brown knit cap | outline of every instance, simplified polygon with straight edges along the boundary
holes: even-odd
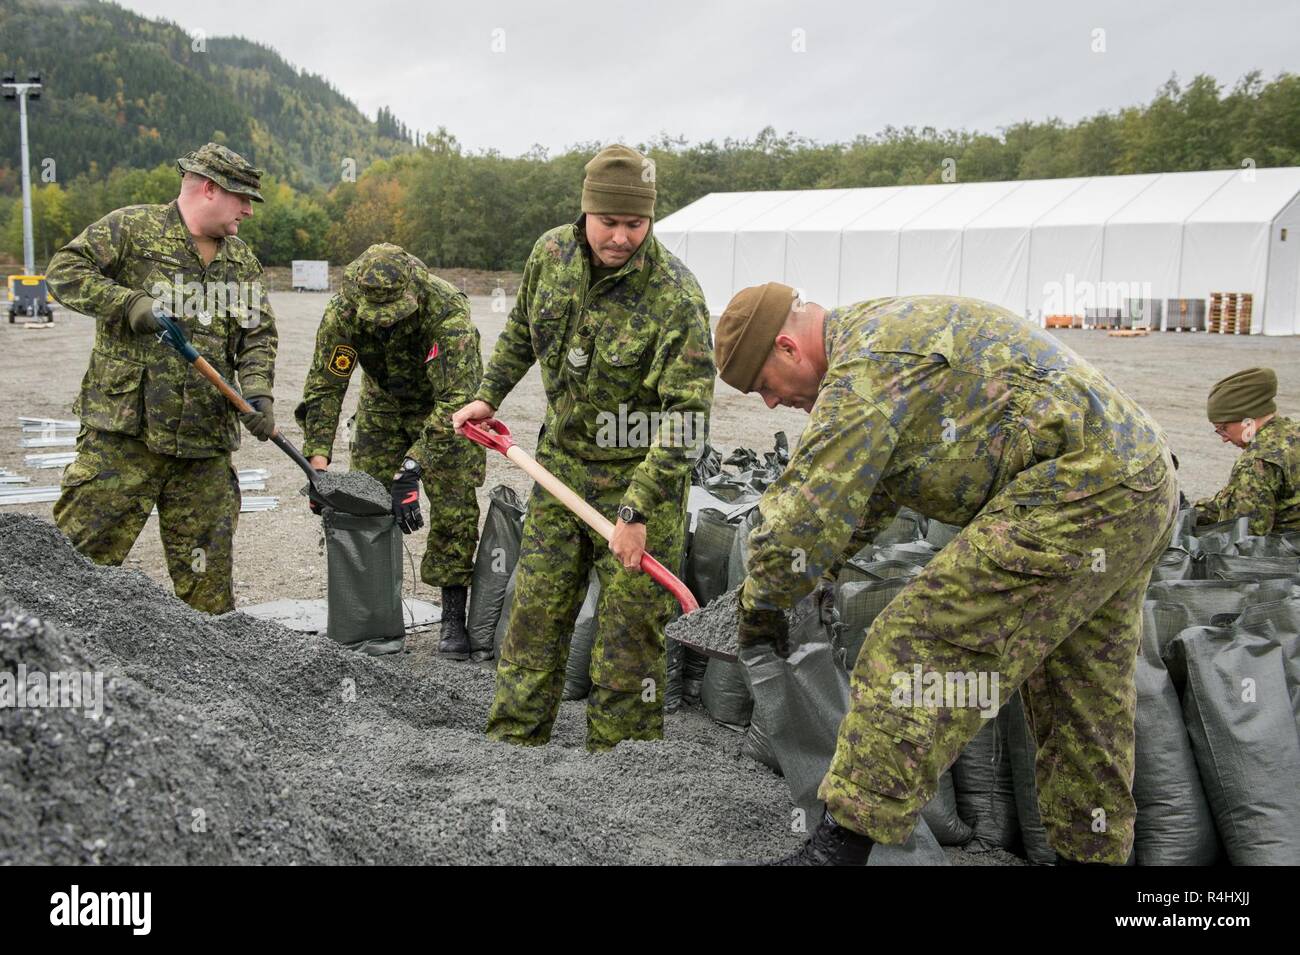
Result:
[[[631,215],[653,218],[656,192],[654,163],[635,149],[622,145],[612,145],[602,150],[586,164],[581,201],[581,212],[590,214]]]
[[[1207,415],[1211,423],[1235,422],[1248,418],[1260,418],[1276,411],[1277,376],[1273,369],[1258,367],[1244,370],[1225,377],[1212,387],[1207,400]]]
[[[794,304],[797,294],[792,287],[775,281],[747,288],[735,294],[722,314],[715,334],[715,359],[721,379],[741,392],[751,392],[755,380],[772,350],[773,344]]]

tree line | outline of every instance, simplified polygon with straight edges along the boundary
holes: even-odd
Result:
[[[1204,74],[1182,86],[1172,77],[1147,104],[1092,116],[1070,125],[1056,119],[1016,123],[994,133],[893,127],[841,143],[822,143],[765,128],[753,138],[691,143],[665,136],[638,146],[656,161],[659,218],[713,191],[862,187],[907,184],[1049,178],[1231,168],[1251,163],[1260,167],[1300,165],[1300,75],[1282,74],[1268,82],[1252,71],[1227,90]],[[263,190],[267,200],[240,229],[265,264],[286,264],[296,257],[348,262],[375,241],[395,241],[433,266],[518,270],[539,233],[577,217],[584,165],[600,144],[578,143],[552,156],[539,146],[520,156],[466,150],[442,128],[424,137],[423,147],[375,161],[354,177],[344,165],[332,187],[299,188],[269,176]],[[130,202],[168,202],[176,193],[177,173],[169,163],[146,169],[90,169],[66,183],[41,184],[34,195],[37,259],[42,261],[93,219]],[[4,252],[21,258],[21,210],[16,198],[0,199]],[[390,114],[384,122],[403,131]]]

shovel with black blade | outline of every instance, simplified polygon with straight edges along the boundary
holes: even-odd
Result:
[[[248,414],[257,412],[196,350],[172,315],[155,311],[155,317],[161,329],[158,335],[159,341],[171,347],[201,375],[220,391],[239,413]],[[298,449],[276,428],[270,440],[274,443],[300,467],[307,476],[311,489],[311,496],[316,502],[346,513],[368,513],[374,506],[372,502],[356,497],[341,490],[323,491],[319,488],[316,471]]]

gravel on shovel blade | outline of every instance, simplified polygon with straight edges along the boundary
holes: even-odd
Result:
[[[316,476],[316,492],[336,504],[348,504],[352,506],[340,509],[358,513],[387,513],[391,507],[391,496],[381,483],[368,473],[360,471],[327,471]],[[308,484],[301,493],[307,494],[312,486]]]

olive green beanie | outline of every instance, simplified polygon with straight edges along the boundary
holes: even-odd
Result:
[[[1207,415],[1211,423],[1235,422],[1248,418],[1257,419],[1276,412],[1277,375],[1272,368],[1256,368],[1243,370],[1226,377],[1212,387],[1207,402]]]
[[[623,145],[612,145],[602,150],[586,164],[581,201],[581,212],[590,214],[629,215],[653,218],[656,193],[654,163],[636,150]]]

